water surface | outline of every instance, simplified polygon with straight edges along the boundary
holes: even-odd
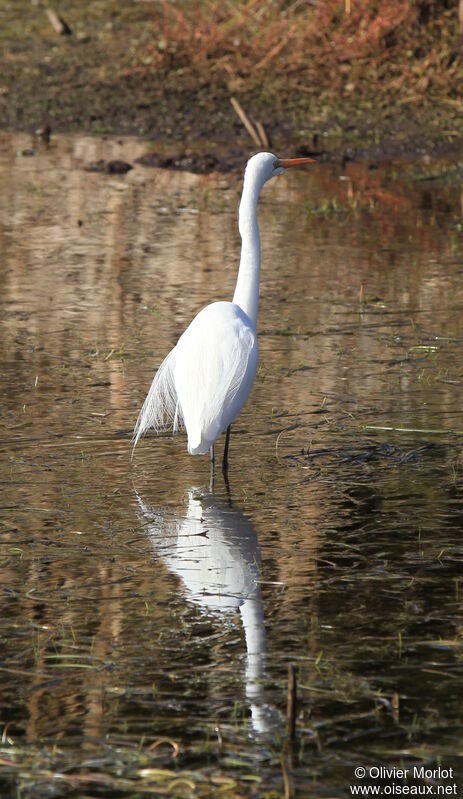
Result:
[[[406,785],[462,785],[461,768],[463,721],[462,503],[463,257],[461,164],[412,164],[324,166],[283,176],[264,188],[260,205],[263,260],[259,320],[260,366],[253,392],[232,431],[229,492],[218,471],[211,491],[208,458],[188,457],[184,437],[145,438],[131,459],[131,431],[156,367],[196,312],[209,300],[232,298],[240,247],[236,218],[242,176],[198,176],[137,167],[123,176],[87,172],[84,166],[101,158],[133,160],[147,150],[145,142],[56,137],[47,149],[22,136],[3,136],[0,142],[1,339],[0,344],[2,448],[0,670],[2,796],[350,796],[350,784],[393,784],[354,776],[355,767],[452,767],[454,777],[407,778]],[[291,745],[285,731],[287,669],[295,665],[299,685],[296,737]]]

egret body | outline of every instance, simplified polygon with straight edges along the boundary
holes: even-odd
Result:
[[[230,425],[238,416],[251,390],[257,369],[258,351],[256,328],[258,310],[260,267],[260,240],[257,216],[257,205],[260,191],[267,180],[282,173],[287,168],[313,162],[312,158],[279,159],[271,153],[258,153],[249,160],[245,172],[243,188],[239,211],[239,230],[242,241],[241,255],[236,286],[232,302],[212,302],[198,313],[157,371],[137,421],[134,432],[134,447],[142,434],[152,427],[157,432],[171,426],[174,432],[181,426],[185,427],[188,438],[188,452],[193,455],[204,454],[210,450],[213,458],[213,444],[223,431],[228,430],[222,467],[226,470]]]

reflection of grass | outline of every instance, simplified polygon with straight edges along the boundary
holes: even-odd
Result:
[[[429,166],[423,166],[414,164],[406,168],[406,175],[414,181],[429,182],[437,181],[460,185],[463,178],[463,162],[454,163],[442,161],[437,163],[433,163]]]
[[[342,204],[336,197],[329,199],[325,199],[320,206],[314,207],[307,207],[308,213],[312,215],[320,215],[327,216],[333,214],[345,213],[355,206],[349,206]]]
[[[98,349],[93,350],[90,354],[90,358],[97,360],[101,360],[104,362],[116,359],[122,360],[129,357],[129,353],[124,349],[124,346],[121,346],[117,349],[112,349],[108,352],[102,352]]]

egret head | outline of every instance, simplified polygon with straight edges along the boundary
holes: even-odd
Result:
[[[314,159],[308,157],[280,159],[272,153],[264,152],[260,152],[255,155],[247,162],[246,173],[253,173],[261,185],[271,178],[281,174],[288,168],[299,166],[310,163],[314,163]]]

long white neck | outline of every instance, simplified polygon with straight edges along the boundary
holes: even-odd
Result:
[[[239,230],[242,240],[241,257],[233,302],[240,306],[250,318],[255,327],[257,323],[260,270],[260,240],[257,216],[257,205],[260,191],[264,182],[256,172],[248,169],[245,174],[242,196],[239,211]]]

